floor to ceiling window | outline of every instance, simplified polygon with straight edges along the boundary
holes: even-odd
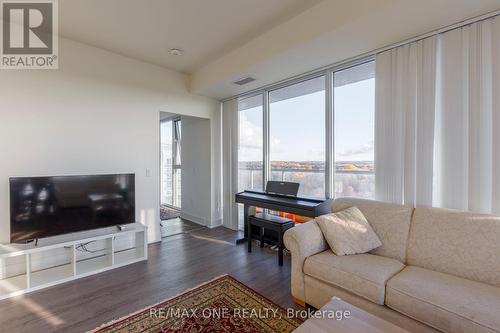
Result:
[[[160,122],[161,144],[161,171],[160,177],[161,187],[161,191],[160,195],[161,199],[161,204],[164,205],[175,208],[181,208],[181,119],[174,119]]]
[[[238,104],[239,116],[239,134],[238,157],[238,186],[239,190],[263,190],[263,106],[262,95],[258,95],[249,98],[241,99]]]
[[[269,92],[269,120],[270,126],[269,139],[271,171],[270,180],[287,181],[300,183],[299,196],[325,197],[325,75],[275,90]]]
[[[374,128],[375,106],[375,65],[373,61],[340,71],[334,73],[333,83],[334,119],[334,158],[335,162],[334,189],[335,197],[346,196],[374,199],[375,184],[374,177]]]
[[[261,94],[255,96],[242,99],[238,102],[239,127],[238,156],[238,191],[249,190],[253,190],[262,191],[264,182],[263,174],[263,99]],[[238,213],[239,229],[243,229],[243,207],[239,204]]]
[[[375,75],[375,64],[371,58],[359,63],[323,71],[314,76],[300,80],[296,80],[263,90],[255,95],[239,99],[239,155],[238,186],[239,190],[262,190],[265,181],[272,180],[296,182],[300,183],[298,196],[325,198],[345,196],[365,198],[374,198],[375,186],[374,161]]]
[[[182,131],[181,121],[182,120],[178,119],[173,122],[173,145],[174,149],[173,162],[173,191],[173,206],[177,208],[181,208],[181,176],[182,168],[181,153]]]

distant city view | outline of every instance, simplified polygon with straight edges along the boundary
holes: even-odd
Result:
[[[325,112],[325,77],[321,76],[278,89],[269,92],[268,114],[269,118],[269,132],[265,139],[263,118],[264,112],[262,96],[253,96],[241,101],[239,105],[239,144],[238,148],[239,170],[239,190],[251,189],[262,190],[263,185],[262,158],[264,151],[264,140],[267,140],[271,170],[269,180],[300,182],[299,195],[309,197],[325,197],[325,161],[328,154],[325,142],[326,133]],[[330,195],[336,197],[345,196],[365,198],[374,198],[375,178],[374,173],[375,129],[375,94],[374,63],[371,62],[334,73],[334,102],[333,157],[335,161],[334,184],[334,192]]]
[[[301,186],[299,191],[299,195],[318,197],[324,197],[325,193],[325,161],[273,161],[271,164],[271,180],[299,182]],[[335,197],[344,196],[350,196],[364,198],[373,198],[375,185],[374,180],[374,165],[373,161],[340,161],[335,163]],[[240,190],[249,189],[262,190],[262,162],[258,161],[239,161],[239,186]]]
[[[173,179],[172,164],[172,144],[163,142],[161,144],[161,154],[160,158],[161,162],[161,177],[160,181],[161,185],[161,204],[169,205],[173,205],[173,190],[172,183]]]
[[[238,183],[238,190],[263,190],[263,158],[266,147],[271,168],[269,180],[300,182],[298,196],[324,198],[326,193],[326,179],[325,160],[331,155],[335,162],[335,170],[331,176],[334,182],[331,197],[353,197],[373,199],[375,192],[374,158],[375,154],[375,62],[368,62],[333,73],[333,128],[327,128],[326,124],[327,104],[325,84],[327,80],[325,76],[320,76],[269,91],[267,100],[264,94],[259,94],[239,100],[238,108],[239,124],[238,160],[239,164]],[[331,147],[326,145],[327,130],[333,135]],[[243,222],[243,214],[240,208],[240,228]],[[268,129],[265,128],[264,119],[268,119]]]

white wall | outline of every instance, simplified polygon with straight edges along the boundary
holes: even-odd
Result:
[[[9,242],[10,232],[8,197],[8,176],[86,174],[136,172],[136,200],[137,220],[149,226],[148,238],[150,242],[159,240],[159,110],[163,111],[206,118],[217,118],[220,111],[220,104],[214,100],[187,93],[185,75],[151,65],[82,44],[63,39],[60,42],[60,70],[18,71],[14,70],[0,72],[0,243]],[[203,140],[204,145],[210,147],[210,130]],[[211,185],[209,176],[207,197],[210,198]],[[151,169],[151,176],[146,178],[146,169]],[[208,211],[206,218],[210,219],[212,213],[209,206]]]
[[[211,227],[217,222],[212,220],[212,175],[211,146],[210,142],[211,132],[211,120],[186,116],[181,116],[182,126],[182,188],[181,217],[206,226]]]

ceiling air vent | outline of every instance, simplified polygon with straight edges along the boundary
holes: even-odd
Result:
[[[256,79],[251,77],[248,77],[244,78],[240,80],[233,82],[236,84],[241,86],[242,85],[243,85],[247,84],[256,80]]]

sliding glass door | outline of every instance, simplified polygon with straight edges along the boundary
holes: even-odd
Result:
[[[160,125],[161,141],[161,168],[160,172],[161,192],[161,204],[174,208],[181,209],[181,172],[182,168],[181,159],[181,141],[182,143],[181,123],[181,119],[175,119],[171,120],[162,121]]]

